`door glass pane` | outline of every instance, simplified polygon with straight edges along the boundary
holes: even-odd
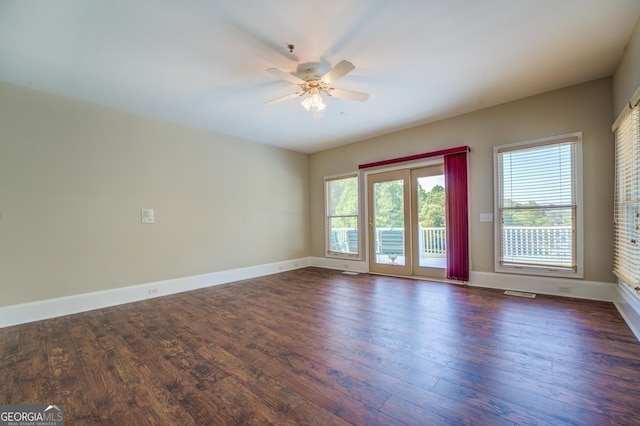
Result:
[[[417,179],[418,185],[417,210],[418,214],[418,262],[420,267],[439,268],[446,268],[446,242],[445,211],[445,194],[444,175],[434,175],[432,176],[420,177]]]
[[[374,207],[373,224],[374,228],[373,237],[376,250],[375,262],[383,264],[400,265],[405,265],[406,260],[404,250],[405,233],[404,196],[404,181],[401,179],[376,183],[375,182],[373,187],[374,199]]]

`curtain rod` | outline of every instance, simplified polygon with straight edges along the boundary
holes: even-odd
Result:
[[[451,148],[435,151],[401,157],[394,158],[386,160],[379,161],[361,164],[357,167],[360,169],[363,169],[404,162],[417,160],[427,158],[448,155],[471,151],[471,148],[468,146],[458,146],[460,147]]]

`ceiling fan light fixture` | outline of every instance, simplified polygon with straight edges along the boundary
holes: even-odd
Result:
[[[307,98],[300,102],[303,107],[308,111],[315,112],[323,111],[327,106],[324,102],[318,90],[316,89]]]

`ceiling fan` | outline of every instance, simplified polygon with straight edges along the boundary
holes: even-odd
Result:
[[[336,88],[332,86],[333,83],[355,69],[354,65],[348,61],[343,60],[336,65],[324,74],[320,74],[319,68],[320,64],[316,63],[302,64],[298,68],[298,73],[301,77],[296,76],[276,68],[270,68],[266,70],[276,76],[299,86],[300,90],[288,95],[277,98],[267,102],[265,104],[269,105],[277,103],[297,97],[308,95],[301,103],[306,110],[312,112],[315,119],[321,118],[327,105],[323,101],[321,94],[362,102],[366,101],[370,95],[366,93]]]

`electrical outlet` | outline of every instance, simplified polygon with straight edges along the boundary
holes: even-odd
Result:
[[[156,288],[150,288],[152,289],[148,289],[148,293],[149,295],[153,295],[158,294],[158,289]]]
[[[480,222],[493,222],[493,214],[491,213],[480,213]]]
[[[142,209],[141,210],[141,222],[144,224],[151,224],[155,223],[154,214],[154,209],[144,208]]]
[[[565,293],[571,293],[572,289],[573,288],[569,285],[559,285],[558,288],[558,292]]]

